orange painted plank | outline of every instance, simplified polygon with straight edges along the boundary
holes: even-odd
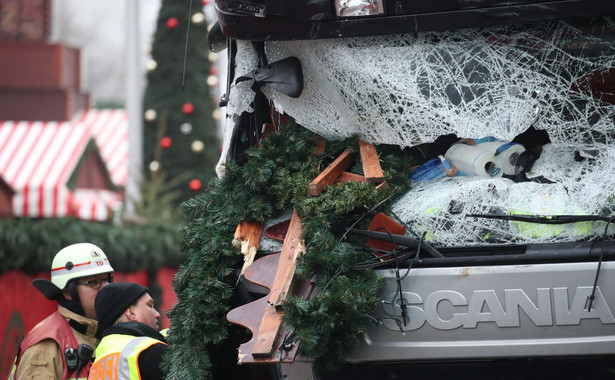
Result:
[[[365,177],[368,183],[380,183],[384,181],[384,176],[381,167],[376,148],[371,144],[359,140],[359,147],[362,164]]]
[[[272,356],[276,347],[276,340],[281,324],[283,313],[276,309],[285,299],[291,287],[296,266],[296,260],[298,256],[305,252],[305,248],[301,239],[302,231],[301,221],[296,212],[294,210],[287,234],[283,244],[274,281],[269,295],[267,309],[264,314],[263,319],[256,337],[254,346],[251,354],[256,357],[261,356]]]
[[[343,171],[351,165],[353,161],[352,153],[351,149],[344,152],[335,160],[322,172],[308,185],[308,196],[316,196],[320,194],[325,186],[333,184]]]
[[[386,232],[397,235],[404,235],[406,232],[406,228],[390,217],[383,212],[379,212],[374,217],[367,228],[370,231]],[[394,243],[368,237],[367,240],[367,245],[372,248],[387,251],[392,251],[396,248]],[[376,252],[374,253],[378,256],[383,254]]]

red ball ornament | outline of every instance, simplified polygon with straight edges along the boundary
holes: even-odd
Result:
[[[189,188],[193,191],[196,191],[200,189],[202,185],[201,181],[197,179],[192,179],[189,184]]]
[[[169,148],[172,144],[172,139],[168,137],[164,137],[160,140],[160,144],[164,149]]]
[[[172,17],[168,19],[166,23],[167,27],[167,28],[172,29],[176,28],[178,25],[178,19],[174,17]]]
[[[216,66],[212,66],[209,71],[210,73],[210,75],[218,75],[219,70],[218,69]]]
[[[189,115],[193,113],[194,111],[194,106],[192,103],[188,102],[182,106],[182,111],[185,115]]]

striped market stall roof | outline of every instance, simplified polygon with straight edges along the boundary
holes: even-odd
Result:
[[[126,113],[122,110],[89,110],[75,120],[67,122],[50,122],[10,121],[0,122],[0,175],[15,193],[12,198],[12,215],[18,217],[60,217],[73,216],[90,220],[108,220],[111,209],[121,204],[121,193],[107,190],[79,189],[71,190],[67,183],[84,157],[87,148],[95,145],[106,167],[110,180],[117,186],[123,186],[126,181],[128,169],[128,129]]]
[[[109,211],[121,206],[122,201],[119,193],[110,190],[90,189],[76,189],[73,196],[73,216],[78,217],[76,218],[87,220],[106,221],[110,219],[112,214]]]
[[[92,126],[92,132],[100,152],[109,172],[111,179],[116,186],[124,187],[126,183],[128,176],[128,118],[125,110],[93,110],[88,111],[83,118],[83,123]]]

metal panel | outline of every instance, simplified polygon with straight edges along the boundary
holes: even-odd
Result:
[[[360,344],[348,357],[349,362],[442,359],[470,359],[588,355],[615,354],[615,319],[612,311],[615,306],[615,262],[603,262],[591,312],[587,310],[587,299],[592,293],[597,267],[597,262],[574,263],[507,266],[428,268],[412,269],[398,288],[395,270],[380,271],[386,283],[381,294],[383,301],[376,311],[376,317],[381,319],[383,325],[369,328]],[[402,292],[407,315],[403,324],[399,293]]]

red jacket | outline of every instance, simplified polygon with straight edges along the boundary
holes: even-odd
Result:
[[[77,353],[78,343],[70,326],[65,317],[60,314],[60,312],[56,311],[36,326],[26,335],[19,348],[14,367],[8,379],[14,380],[21,358],[21,354],[29,348],[45,339],[53,339],[62,350],[73,348],[75,353]],[[64,371],[62,379],[75,378],[76,370],[68,371],[66,355],[62,355],[62,359]],[[77,379],[87,379],[89,370],[92,362],[88,360],[79,371]]]

